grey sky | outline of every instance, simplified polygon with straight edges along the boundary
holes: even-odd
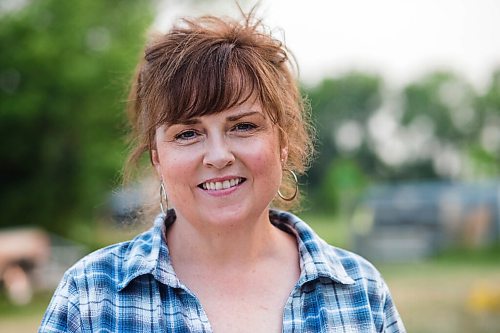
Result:
[[[382,74],[390,84],[397,85],[419,77],[422,73],[437,68],[449,68],[462,74],[480,88],[484,86],[493,68],[500,66],[500,1],[494,0],[337,0],[311,0],[305,1],[263,0],[258,11],[270,27],[283,29],[286,43],[296,56],[301,70],[301,79],[308,83],[313,83],[326,75],[337,75],[352,69],[366,70]],[[157,21],[157,26],[166,27],[171,23],[172,17],[205,13],[219,13],[232,14],[236,12],[233,1],[218,1],[211,5],[194,9],[171,0],[163,2],[163,9]]]

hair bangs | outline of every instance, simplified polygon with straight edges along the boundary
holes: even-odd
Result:
[[[200,52],[200,57],[195,61],[191,61],[180,68],[173,79],[179,84],[171,84],[171,92],[166,97],[172,101],[170,110],[163,121],[169,124],[179,123],[189,119],[217,113],[241,104],[253,97],[260,97],[258,93],[259,79],[249,64],[240,57],[237,47],[233,43],[225,42],[214,46],[206,52]]]

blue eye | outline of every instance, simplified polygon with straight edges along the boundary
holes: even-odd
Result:
[[[184,141],[191,140],[197,137],[197,132],[193,130],[187,130],[180,133],[175,136],[175,139],[178,140]]]
[[[234,129],[237,131],[249,131],[255,129],[257,126],[255,124],[249,123],[241,123],[234,126]]]

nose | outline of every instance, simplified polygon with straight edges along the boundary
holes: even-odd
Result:
[[[220,136],[209,138],[206,142],[206,147],[203,162],[205,166],[221,169],[231,164],[235,161],[235,157],[229,145],[226,141],[225,137]]]

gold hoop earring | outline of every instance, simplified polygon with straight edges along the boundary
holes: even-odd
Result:
[[[166,192],[163,182],[163,180],[160,184],[160,208],[162,213],[165,214],[168,210],[168,204]],[[163,202],[165,202],[166,208],[164,207]]]
[[[290,173],[293,177],[295,184],[295,190],[291,197],[287,197],[283,196],[283,195],[278,189],[278,196],[285,201],[291,201],[295,199],[298,193],[298,179],[296,175],[292,170],[284,168],[283,171],[286,171]]]

